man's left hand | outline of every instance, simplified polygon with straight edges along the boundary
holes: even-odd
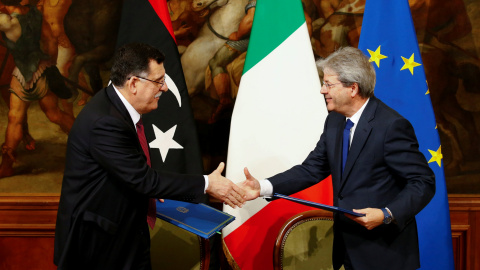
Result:
[[[353,209],[354,212],[364,214],[366,215],[362,217],[358,217],[346,214],[344,215],[351,219],[363,226],[369,230],[371,230],[382,224],[383,224],[384,215],[381,209],[375,208],[367,208],[363,209]]]

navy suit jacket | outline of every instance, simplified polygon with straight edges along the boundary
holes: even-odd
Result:
[[[420,265],[417,231],[415,215],[428,204],[435,192],[435,177],[424,156],[418,149],[418,143],[411,123],[375,97],[371,97],[357,124],[344,172],[342,174],[342,138],[346,120],[345,116],[332,111],[327,117],[322,135],[316,146],[303,163],[270,178],[275,193],[292,194],[317,183],[332,174],[334,205],[347,209],[378,208],[388,207],[394,215],[395,222],[388,225],[383,224],[370,231],[339,213],[334,216],[334,233],[333,261],[335,270],[339,268],[343,262],[346,249],[355,269],[417,269]]]
[[[149,246],[149,238],[146,220],[149,198],[165,198],[189,201],[201,200],[204,195],[205,180],[202,175],[182,175],[158,172],[147,165],[145,156],[139,142],[134,124],[127,110],[113,88],[111,85],[97,93],[79,114],[70,132],[67,145],[66,162],[56,225],[54,262],[58,265],[58,269],[133,269],[139,252]]]

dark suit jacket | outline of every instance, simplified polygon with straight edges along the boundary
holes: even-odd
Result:
[[[330,113],[326,120],[323,133],[315,148],[303,163],[270,178],[275,193],[292,194],[319,182],[331,174],[333,183],[334,205],[347,209],[378,208],[389,207],[396,221],[387,226],[383,224],[370,231],[342,215],[335,215],[334,229],[335,233],[333,256],[334,268],[338,269],[342,263],[346,249],[355,269],[415,269],[419,267],[419,250],[415,215],[428,204],[435,192],[435,177],[424,156],[418,149],[418,143],[413,128],[408,120],[373,96],[363,112],[357,125],[344,171],[342,176],[342,138],[346,120],[344,116],[334,112]]]
[[[137,251],[148,248],[149,238],[146,220],[149,198],[165,198],[189,201],[193,201],[203,196],[205,183],[203,175],[192,176],[158,172],[148,166],[137,136],[136,130],[128,112],[113,88],[109,86],[95,95],[79,114],[69,134],[64,175],[56,226],[54,262],[62,269],[132,269],[138,256]]]

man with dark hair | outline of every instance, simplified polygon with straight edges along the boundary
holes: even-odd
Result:
[[[324,80],[321,92],[324,96],[330,112],[325,122],[323,133],[315,148],[302,163],[284,172],[260,181],[256,180],[245,167],[246,180],[242,184],[247,189],[247,199],[253,199],[259,196],[270,196],[274,193],[292,194],[311,186],[331,175],[333,185],[334,205],[366,215],[361,217],[335,213],[334,218],[334,230],[333,261],[334,269],[339,269],[343,264],[346,270],[353,269],[416,269],[420,267],[417,231],[415,217],[429,202],[435,194],[435,176],[421,152],[412,126],[409,121],[375,97],[374,92],[376,77],[374,68],[363,53],[356,48],[346,47],[335,52],[319,63],[319,68],[324,72]]]
[[[150,269],[150,241],[147,223],[147,216],[155,220],[154,211],[152,218],[149,205],[153,198],[165,198],[188,201],[198,201],[205,192],[233,207],[244,204],[244,191],[221,175],[224,163],[208,176],[196,175],[183,175],[156,171],[150,167],[149,151],[143,130],[141,115],[157,108],[160,95],[168,90],[165,82],[164,55],[155,48],[144,44],[128,44],[118,49],[115,55],[111,72],[111,85],[97,93],[79,114],[71,130],[68,140],[64,175],[56,226],[54,263],[61,269]]]

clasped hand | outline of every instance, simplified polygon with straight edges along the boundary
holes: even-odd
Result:
[[[237,207],[235,206],[241,207],[245,204],[245,191],[241,188],[228,179],[221,175],[224,169],[225,165],[222,161],[217,168],[208,176],[209,182],[206,192],[213,197],[220,200],[228,205],[233,208]]]
[[[250,174],[249,170],[245,167],[244,169],[244,173],[246,178],[247,179],[240,183],[240,186],[244,189],[245,193],[245,197],[244,198],[249,201],[258,198],[260,195],[260,182],[254,177]]]

